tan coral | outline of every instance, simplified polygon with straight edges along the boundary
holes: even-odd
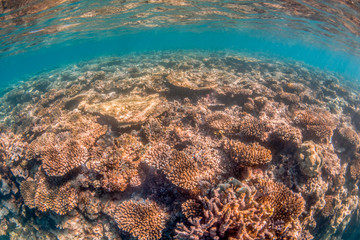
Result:
[[[272,159],[272,154],[270,150],[260,145],[259,143],[255,142],[250,144],[246,144],[239,141],[232,140],[224,147],[230,152],[230,156],[233,161],[241,166],[246,167],[253,167],[267,163],[271,161]]]
[[[91,104],[85,102],[81,103],[79,107],[86,112],[92,113],[114,118],[118,123],[119,127],[125,127],[142,123],[146,121],[150,117],[155,117],[159,115],[164,112],[165,108],[166,99],[162,97],[158,94],[151,94],[153,95],[143,96],[135,95],[123,96],[117,99],[112,100],[107,102],[103,102]]]
[[[115,210],[114,218],[119,228],[124,231],[128,232],[134,237],[140,240],[156,240],[161,238],[162,231],[165,227],[165,214],[164,210],[159,207],[156,203],[149,200],[145,200],[135,201],[130,200],[122,202]]]

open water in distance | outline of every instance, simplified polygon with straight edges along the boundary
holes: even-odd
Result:
[[[359,214],[360,144],[360,2],[354,1],[284,0],[280,1],[154,0],[130,1],[124,0],[86,1],[64,0],[0,0],[0,200],[0,239],[7,239],[202,239],[348,239],[358,239]]]

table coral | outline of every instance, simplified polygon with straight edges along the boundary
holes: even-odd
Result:
[[[313,137],[320,139],[324,139],[329,140],[332,135],[337,123],[335,118],[329,112],[321,110],[299,110],[294,113],[294,122],[304,129],[306,133]]]
[[[232,140],[225,144],[225,149],[229,151],[231,159],[237,164],[240,166],[247,167],[254,167],[270,162],[272,159],[272,154],[270,150],[262,146],[258,143],[254,142],[250,144],[246,144],[239,141]]]
[[[161,238],[162,231],[165,227],[166,214],[156,203],[149,200],[141,200],[137,201],[129,200],[130,201],[125,201],[118,205],[115,212],[114,219],[121,230],[128,232],[134,237],[140,240],[156,240]]]
[[[150,117],[154,117],[161,114],[166,108],[165,107],[166,100],[158,94],[151,94],[153,95],[143,96],[133,95],[120,97],[120,98],[105,102],[95,103],[91,104],[84,101],[85,102],[80,103],[80,107],[83,111],[91,113],[114,118],[117,122],[119,127],[124,127],[142,123],[146,121]]]
[[[21,184],[21,193],[26,205],[31,208],[35,207],[39,210],[43,212],[50,210],[58,214],[63,215],[68,213],[77,206],[78,199],[77,190],[72,186],[71,182],[56,183],[46,177],[46,176],[41,170],[35,175],[35,180],[30,178],[25,181]]]
[[[191,190],[195,189],[198,185],[200,174],[196,163],[185,153],[177,150],[173,150],[171,155],[172,161],[168,164],[164,170],[163,170],[165,174],[167,179],[168,179],[175,185],[187,190]]]
[[[76,140],[66,140],[65,142],[47,143],[49,144],[46,148],[41,154],[42,166],[48,176],[63,176],[65,175],[74,169],[80,166],[86,162],[88,158],[88,153],[87,149]]]

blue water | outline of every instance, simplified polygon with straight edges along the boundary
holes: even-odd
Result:
[[[297,60],[316,67],[338,73],[354,81],[360,79],[360,57],[343,51],[335,51],[327,47],[315,46],[299,40],[276,37],[273,33],[255,31],[251,32],[243,32],[232,29],[202,30],[194,33],[193,29],[184,27],[164,29],[146,30],[119,36],[93,40],[94,39],[76,39],[76,37],[70,42],[55,44],[38,49],[25,52],[0,58],[0,62],[1,82],[3,86],[23,79],[27,76],[33,75],[38,72],[45,71],[62,66],[102,56],[106,56],[127,54],[133,52],[171,50],[187,50],[191,49],[212,50],[231,50],[240,52],[251,55],[265,56],[280,59],[287,59]]]

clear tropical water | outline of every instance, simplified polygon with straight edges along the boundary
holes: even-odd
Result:
[[[151,0],[145,1],[0,0],[0,175],[0,231],[1,239],[213,239],[358,239],[359,214],[360,144],[360,1],[331,0],[231,1]]]

